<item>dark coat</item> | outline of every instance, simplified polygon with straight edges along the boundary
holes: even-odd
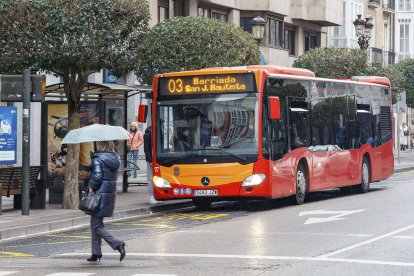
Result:
[[[91,175],[89,183],[89,187],[97,193],[102,195],[99,211],[94,215],[97,217],[109,217],[113,216],[114,209],[115,205],[116,191],[116,182],[118,175],[118,169],[120,166],[120,160],[118,154],[111,152],[95,152],[92,157],[91,171]]]

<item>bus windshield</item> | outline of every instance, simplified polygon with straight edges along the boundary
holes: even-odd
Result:
[[[158,127],[156,131],[156,153],[157,161],[160,165],[169,166],[176,164],[188,164],[238,162],[244,164],[253,162],[257,160],[258,148],[258,93],[239,93],[235,94],[228,94],[212,95],[194,98],[183,97],[171,99],[157,99],[156,123]]]

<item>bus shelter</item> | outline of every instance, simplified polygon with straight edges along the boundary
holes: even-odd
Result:
[[[63,82],[46,87],[43,116],[42,138],[43,144],[43,159],[45,166],[44,174],[47,188],[49,191],[49,203],[61,203],[63,198],[64,173],[65,171],[67,148],[60,143],[68,131],[68,107]],[[141,98],[145,92],[151,91],[151,87],[120,85],[122,84],[105,83],[101,84],[93,83],[87,83],[81,95],[81,105],[80,116],[81,126],[84,126],[95,123],[106,124],[127,128],[128,113],[135,113],[135,105],[133,100],[134,96]],[[89,178],[89,167],[91,163],[91,156],[94,148],[92,143],[83,143],[80,145],[79,162],[79,177],[80,189],[84,185]],[[116,148],[124,164],[120,166],[126,169],[127,163],[126,140],[116,143]],[[124,173],[123,182],[123,190],[127,192],[128,183],[127,170],[120,170]],[[128,111],[128,105],[134,105],[134,110]]]

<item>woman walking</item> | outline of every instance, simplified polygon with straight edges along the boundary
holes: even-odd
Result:
[[[91,214],[92,252],[92,256],[86,260],[89,261],[100,261],[102,254],[101,248],[102,238],[106,241],[113,250],[118,250],[120,254],[120,262],[124,259],[126,254],[125,249],[125,243],[117,238],[106,229],[103,222],[103,218],[113,216],[115,204],[116,190],[116,182],[118,175],[118,169],[120,165],[120,159],[118,155],[115,151],[115,147],[113,141],[98,141],[96,144],[96,152],[92,155],[91,176],[88,187],[90,192],[94,192],[99,194],[102,196],[98,212]]]

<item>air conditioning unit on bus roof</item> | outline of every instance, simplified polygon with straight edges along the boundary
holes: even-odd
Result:
[[[387,86],[391,86],[389,79],[385,77],[373,76],[353,76],[351,80],[354,81],[361,82],[378,84]]]

